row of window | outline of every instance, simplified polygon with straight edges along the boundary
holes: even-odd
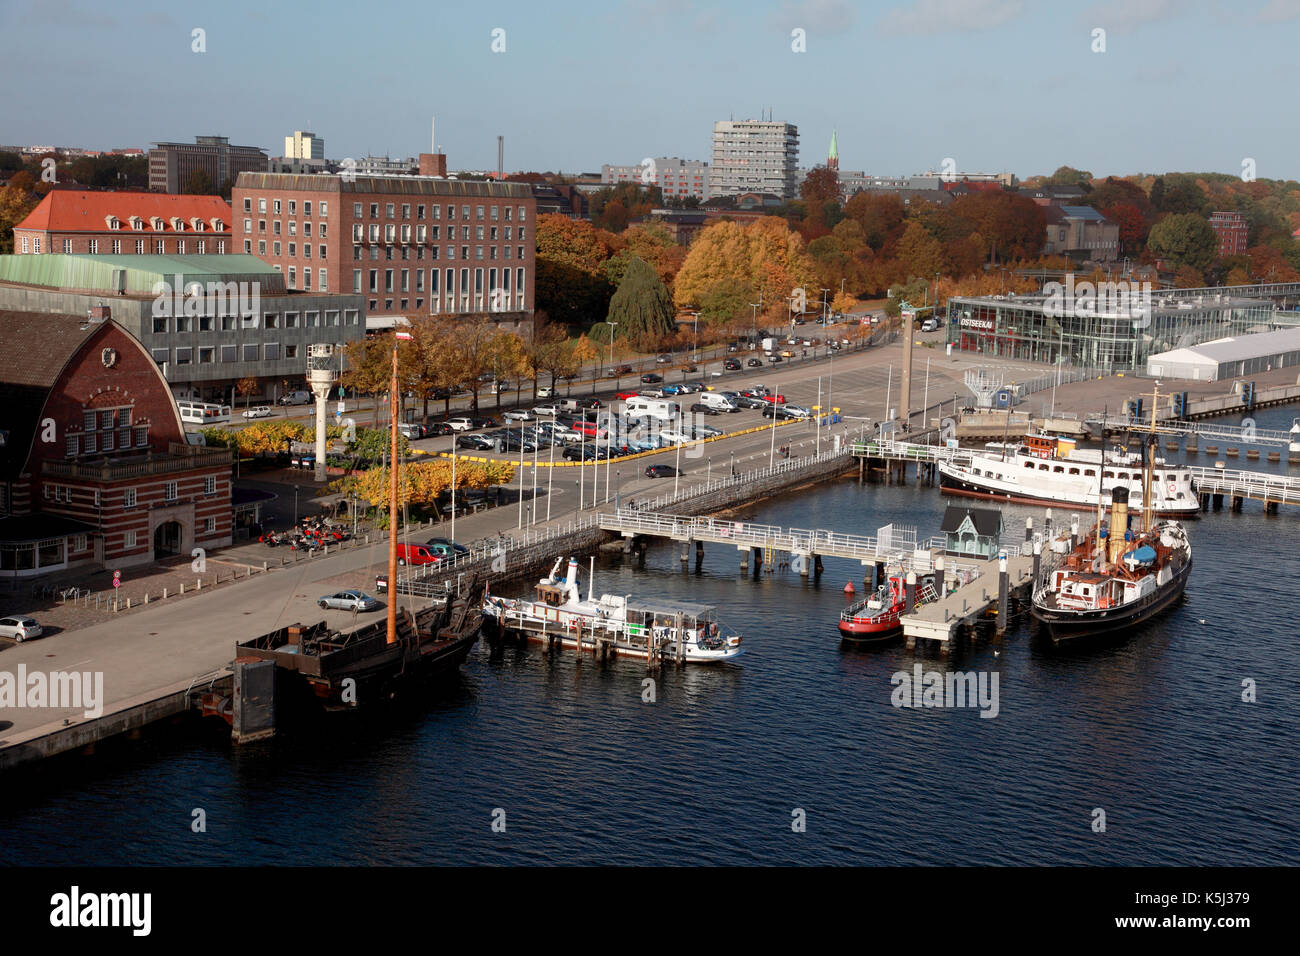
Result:
[[[355,326],[360,324],[359,310],[349,309],[340,314],[339,310],[326,310],[323,314],[318,310],[308,310],[303,313],[293,312],[278,313],[268,312],[260,316],[255,313],[247,313],[241,316],[229,315],[215,316],[153,316],[152,321],[153,334],[167,334],[173,330],[178,333],[203,332],[215,331],[218,324],[221,331],[250,330],[260,328],[279,329]]]
[[[300,358],[300,353],[298,344],[265,343],[244,343],[218,346],[164,348],[151,348],[151,355],[158,365],[172,361],[177,366],[194,364],[197,357],[197,364],[213,364],[218,360],[223,363],[268,361],[273,362]]]
[[[194,231],[202,232],[209,228],[209,224],[199,217],[190,217],[190,228]],[[144,227],[143,218],[138,216],[129,216],[130,226],[133,231],[143,231]],[[185,231],[187,221],[179,217],[171,217],[170,222],[174,231]],[[122,224],[118,217],[109,215],[106,219],[106,223],[109,229],[114,230],[121,229]],[[150,225],[153,230],[161,230],[165,228],[164,218],[155,216],[150,218]],[[210,221],[211,231],[220,232],[225,231],[225,226],[222,220],[214,217]]]
[[[303,200],[303,216],[312,217],[313,202],[309,200]],[[297,215],[297,200],[288,200],[287,205],[287,214],[291,216]],[[328,217],[328,202],[323,200],[318,203],[319,217]],[[282,212],[282,201],[278,199],[272,199],[272,213],[279,216]],[[257,198],[257,211],[265,214],[268,210],[266,198]],[[252,197],[245,197],[243,201],[243,212],[252,213]]]
[[[516,207],[494,205],[477,205],[473,207],[476,220],[504,221],[510,222],[515,215]],[[384,203],[385,219],[397,219],[397,203]],[[429,218],[436,221],[442,218],[442,206],[434,204],[429,207]],[[365,203],[353,202],[353,217],[359,219],[364,218]],[[369,205],[369,219],[379,219],[380,203],[372,201]],[[446,220],[453,221],[457,220],[457,206],[449,203],[446,207]],[[401,204],[401,219],[410,221],[412,208],[411,204]],[[467,221],[471,219],[471,205],[461,205],[460,219]],[[425,219],[425,204],[416,204],[415,209],[415,219],[420,220]],[[526,222],[526,206],[517,206],[517,222]]]
[[[166,254],[167,241],[163,239],[148,240],[138,239],[134,241],[134,253],[138,255],[147,255],[152,247],[152,253],[156,255]],[[42,254],[42,238],[22,236],[21,241],[21,253]],[[186,239],[177,239],[172,242],[174,254],[188,254],[188,245]],[[123,240],[113,239],[108,242],[107,249],[113,254],[123,254]],[[194,252],[201,254],[209,253],[209,240],[199,239],[194,242]],[[92,238],[86,241],[86,251],[90,254],[100,254],[100,240]],[[73,239],[62,239],[61,250],[66,255],[74,252]],[[215,253],[221,255],[226,253],[226,240],[215,240]],[[322,258],[324,255],[324,246],[322,246]]]
[[[45,500],[60,503],[71,503],[74,498],[74,492],[81,489],[72,486],[45,482],[43,486],[43,495]],[[137,507],[138,497],[138,489],[134,487],[122,488],[122,509],[127,510]],[[163,483],[163,501],[168,502],[178,501],[178,482],[174,480]],[[204,476],[203,495],[214,496],[218,490],[218,480],[216,476]],[[102,505],[101,489],[91,489],[94,506],[98,508]]]
[[[362,261],[367,258],[372,261],[379,261],[379,246],[373,245],[365,247],[356,244],[353,248],[353,261]],[[385,246],[383,259],[390,261],[398,259],[408,262],[411,258],[409,246],[400,246],[400,256],[395,256],[393,246]],[[438,260],[443,257],[447,260],[457,260],[456,247],[448,245],[445,250],[446,256],[440,256],[440,247],[434,246],[429,249],[429,260]],[[512,254],[517,248],[518,260],[525,260],[525,246],[512,247],[507,245],[502,247],[504,260],[510,260],[516,257]],[[498,247],[490,245],[487,249],[487,261],[498,261]],[[418,261],[425,259],[425,246],[415,246],[416,254],[414,258]],[[461,253],[459,259],[470,260],[470,246],[460,246]],[[473,258],[484,261],[484,246],[476,246]],[[364,252],[365,248],[370,249],[368,258]]]
[[[298,236],[298,220],[288,220],[287,225],[287,236]],[[304,222],[302,226],[302,236],[308,238],[312,236],[313,222]],[[320,238],[327,238],[328,223],[319,223],[316,235]],[[272,235],[278,236],[282,234],[280,220],[272,220]],[[244,218],[243,223],[243,233],[252,234],[252,218]],[[259,218],[257,233],[262,234],[267,234],[267,221]]]
[[[372,244],[383,242],[390,244],[398,241],[398,226],[390,224],[385,225],[382,240],[378,223],[370,223],[368,229],[361,223],[354,223],[352,239],[354,243],[368,242]],[[414,234],[410,225],[403,224],[400,228],[400,243],[409,244],[413,237],[419,243],[441,240],[441,226],[416,225]],[[488,240],[494,242],[499,240],[499,226],[474,226],[473,238],[479,241]],[[465,241],[471,241],[471,226],[461,226],[460,238]],[[514,226],[504,226],[504,241],[514,241]],[[521,225],[517,231],[517,240],[523,242],[526,238],[526,227]],[[456,236],[455,226],[447,226],[447,239],[455,242]]]
[[[475,268],[473,272],[473,293],[482,296],[486,271],[487,291],[491,294],[499,290],[508,299],[511,292],[512,271],[506,267],[500,270],[498,283],[498,270],[494,268],[489,269]],[[399,290],[394,284],[395,278],[400,280],[400,292],[411,292],[411,273],[414,272],[414,292],[425,292],[425,270],[384,270],[384,292],[391,293]],[[442,291],[453,298],[458,292],[465,297],[469,294],[470,269],[461,268],[459,289],[455,286],[456,269],[445,269],[445,284]],[[428,274],[428,291],[435,296],[439,294],[440,269],[429,269]],[[525,287],[525,270],[519,267],[514,274],[514,293],[522,299]],[[379,270],[372,269],[368,271],[368,286],[366,290],[372,293],[379,293]],[[353,293],[362,293],[363,270],[357,269],[353,271]]]

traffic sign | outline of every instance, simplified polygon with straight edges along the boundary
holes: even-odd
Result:
[[[121,583],[120,578],[115,577],[113,581],[113,585],[115,589],[120,587]]]

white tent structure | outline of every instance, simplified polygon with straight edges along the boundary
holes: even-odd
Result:
[[[1266,371],[1270,369],[1300,365],[1300,328],[1289,328],[1268,332],[1225,338],[1150,355],[1147,361],[1147,373],[1155,377],[1201,381],[1216,381]]]

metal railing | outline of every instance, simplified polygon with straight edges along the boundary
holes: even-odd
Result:
[[[1261,500],[1300,504],[1300,479],[1260,472],[1220,469],[1201,466],[1189,466],[1194,491],[1201,494],[1225,494],[1230,496],[1256,498]]]

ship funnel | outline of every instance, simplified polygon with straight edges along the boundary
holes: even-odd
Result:
[[[566,592],[569,601],[575,604],[581,602],[581,597],[578,579],[578,565],[575,557],[571,557],[569,561],[566,580]]]
[[[1109,548],[1109,560],[1110,564],[1116,564],[1125,547],[1125,541],[1128,522],[1128,503],[1129,493],[1127,487],[1117,486],[1111,489],[1112,508],[1108,540]]]

